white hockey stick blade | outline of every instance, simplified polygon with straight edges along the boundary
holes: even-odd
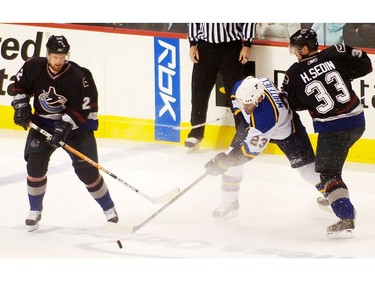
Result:
[[[137,230],[136,227],[136,226],[123,225],[118,223],[107,222],[105,225],[105,229],[111,232],[124,235],[133,233]]]
[[[124,225],[117,223],[107,222],[105,226],[105,229],[111,232],[112,232],[120,234],[124,234],[124,235],[133,233],[138,230],[142,225],[143,227],[143,223],[139,225],[131,225],[133,226],[128,225]],[[153,198],[150,198],[151,201],[156,204],[168,201],[170,201],[178,195],[180,194],[180,189],[178,188],[174,188],[176,189],[173,189],[169,192],[161,196]]]
[[[191,126],[183,126],[185,127],[179,126],[171,126],[172,129],[177,130],[189,130],[194,129],[205,126],[209,124],[214,123],[218,121],[227,119],[234,116],[233,115],[232,113],[227,115],[226,115],[222,117],[217,118],[214,120],[208,121],[204,123],[199,124]]]
[[[153,203],[158,204],[168,201],[180,193],[180,189],[179,188],[175,188],[173,189],[167,193],[158,197],[155,197],[151,198],[151,199]]]

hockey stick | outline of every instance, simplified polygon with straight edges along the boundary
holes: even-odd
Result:
[[[99,169],[108,175],[112,177],[145,198],[154,203],[161,203],[169,200],[178,194],[181,191],[177,188],[174,189],[165,194],[158,197],[151,197],[143,193],[138,189],[128,183],[100,165],[93,160],[88,157],[62,141],[58,142],[65,150],[69,151],[90,164],[95,167]],[[42,134],[49,140],[52,138],[52,135],[48,132],[31,122],[30,121],[29,126]]]
[[[189,130],[197,128],[202,127],[208,124],[217,122],[218,121],[226,119],[230,117],[232,117],[235,115],[232,113],[227,115],[226,115],[222,117],[217,118],[214,120],[213,120],[203,123],[191,126],[171,126],[172,129],[177,130]],[[160,126],[164,126],[166,125],[162,125]],[[158,124],[157,126],[159,126]]]
[[[205,173],[202,175],[192,183],[186,188],[174,197],[164,205],[158,210],[146,219],[141,223],[137,225],[130,226],[122,225],[118,223],[113,223],[107,222],[105,226],[106,229],[110,231],[122,234],[129,234],[133,233],[137,231],[144,226],[158,215],[184,194],[197,184],[202,180],[209,174]]]

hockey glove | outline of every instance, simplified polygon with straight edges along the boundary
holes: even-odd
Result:
[[[53,135],[49,143],[54,149],[56,149],[62,146],[60,143],[60,142],[64,142],[72,127],[73,126],[69,123],[62,121],[56,121],[55,123],[55,127],[53,133]]]
[[[225,160],[227,156],[228,155],[223,152],[222,152],[218,154],[212,159],[207,163],[205,165],[206,172],[207,174],[215,176],[220,175],[226,172],[228,168],[225,164]]]
[[[28,97],[24,94],[19,94],[14,97],[12,103],[11,101],[11,105],[14,109],[15,110],[14,115],[14,123],[22,127],[26,130],[27,130],[29,122],[31,121],[31,117],[32,113],[31,111],[31,107],[29,103],[29,97]]]

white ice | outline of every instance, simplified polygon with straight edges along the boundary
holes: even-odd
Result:
[[[357,273],[371,268],[375,254],[375,191],[373,187],[375,165],[347,162],[344,168],[343,177],[349,188],[351,198],[357,212],[355,235],[353,239],[332,240],[326,237],[326,227],[338,220],[331,211],[322,211],[315,203],[319,193],[300,178],[297,172],[291,169],[285,156],[264,154],[245,165],[245,177],[241,188],[239,217],[229,220],[216,220],[212,218],[212,211],[220,202],[220,177],[208,176],[170,205],[135,233],[126,236],[109,232],[104,228],[105,217],[99,206],[92,198],[73,172],[70,159],[63,149],[56,151],[51,160],[48,176],[48,185],[40,229],[31,233],[27,232],[24,222],[29,210],[26,186],[26,167],[23,158],[23,149],[27,132],[1,129],[0,134],[1,159],[0,180],[0,266],[11,278],[1,280],[15,280],[19,277],[29,280],[43,280],[44,273],[47,280],[78,280],[78,276],[90,280],[103,280],[110,276],[116,280],[139,279],[143,278],[162,280],[279,280],[310,280],[334,278],[343,275],[339,280],[358,279]],[[123,180],[150,196],[158,196],[178,186],[182,191],[204,173],[204,164],[219,151],[203,149],[195,153],[186,153],[184,146],[103,139],[98,139],[99,164]],[[120,182],[102,172],[117,208],[121,223],[125,225],[137,225],[161,208],[163,204],[153,204]],[[116,240],[122,241],[123,249],[118,248]]]

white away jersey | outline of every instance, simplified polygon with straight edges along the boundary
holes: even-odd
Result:
[[[279,94],[280,92],[273,83],[267,78],[258,77],[262,82],[265,88],[265,97],[263,100],[254,111],[253,114],[249,115],[239,106],[236,100],[233,100],[233,105],[236,111],[241,110],[243,115],[249,126],[247,135],[242,147],[242,153],[248,157],[253,158],[259,154],[267,145],[271,139],[281,140],[286,138],[291,135],[294,130],[292,122],[292,117],[293,115],[285,98],[281,97]],[[240,83],[237,84],[239,87]]]

